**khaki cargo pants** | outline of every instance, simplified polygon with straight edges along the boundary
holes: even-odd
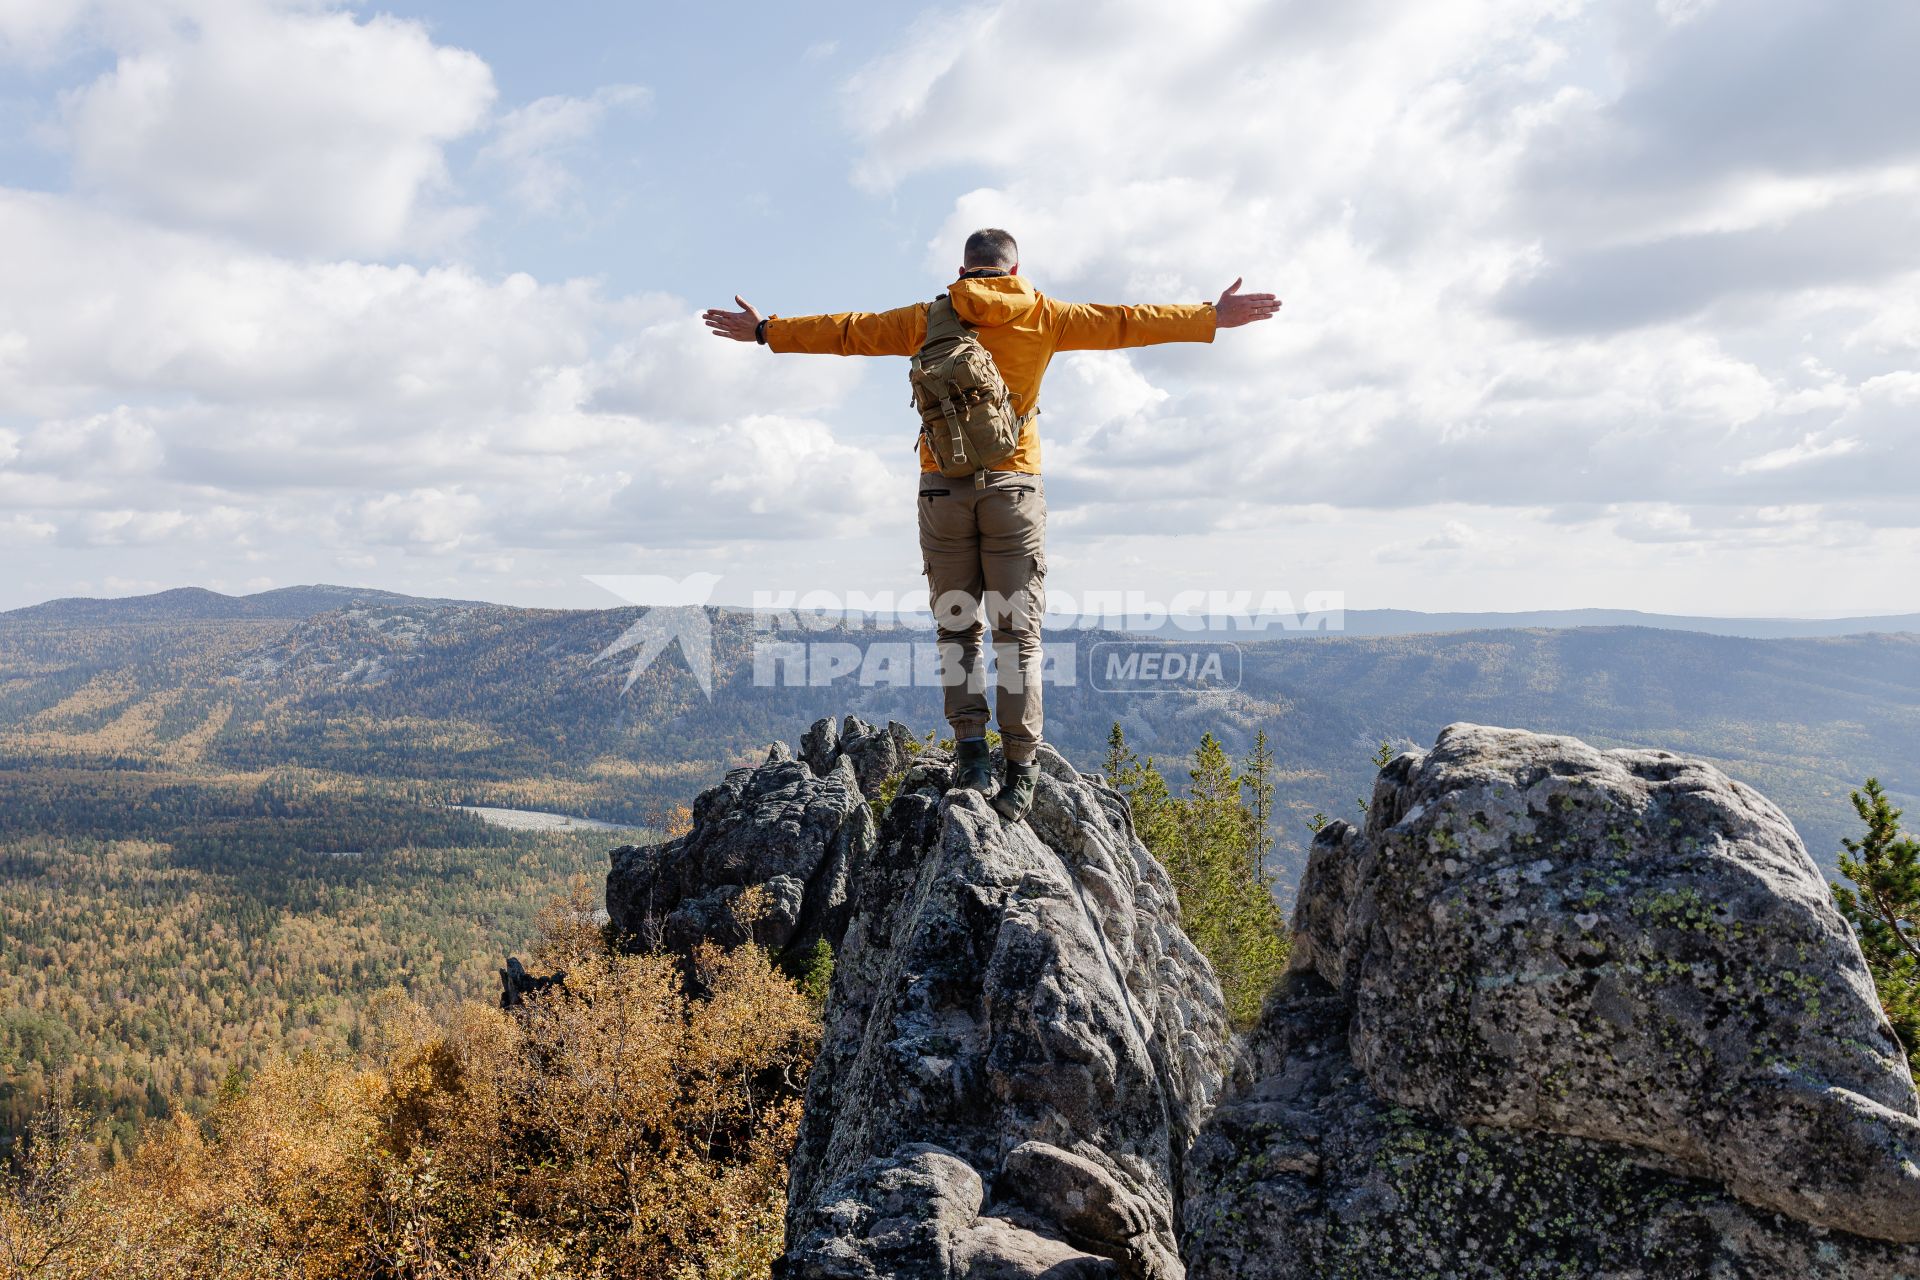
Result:
[[[956,738],[984,735],[989,718],[982,653],[982,610],[993,633],[999,725],[1005,758],[1016,763],[1032,759],[1042,739],[1041,620],[1044,611],[1045,499],[1040,476],[1013,472],[989,472],[985,486],[977,487],[973,478],[953,480],[934,472],[921,474],[917,500],[919,537],[938,636],[944,712]]]

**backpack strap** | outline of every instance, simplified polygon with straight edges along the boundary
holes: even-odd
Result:
[[[949,296],[944,293],[929,304],[927,315],[926,332],[920,355],[916,355],[914,362],[917,367],[927,347],[938,341],[957,339],[971,332],[971,327],[958,317]],[[967,452],[959,409],[951,400],[944,399],[939,403],[951,435],[951,443],[955,459],[960,462],[966,460]],[[976,486],[984,486],[984,467],[976,472]]]
[[[972,327],[960,318],[953,306],[949,295],[944,293],[929,304],[925,337],[923,347],[937,341],[958,338],[972,331]]]

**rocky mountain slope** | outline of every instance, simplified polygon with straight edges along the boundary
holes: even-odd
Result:
[[[1210,971],[1184,938],[1166,875],[1134,837],[1124,801],[1049,752],[1039,804],[1027,823],[1004,824],[972,794],[949,792],[947,759],[852,718],[818,723],[796,753],[781,746],[702,795],[686,837],[615,852],[607,906],[633,946],[684,948],[703,936],[792,948],[825,939],[839,955],[792,1174],[784,1278],[1074,1277],[1405,1280],[1530,1277],[1912,1280],[1920,1275],[1920,1110],[1903,1056],[1875,1005],[1863,961],[1813,862],[1777,808],[1710,766],[1664,752],[1599,752],[1575,740],[1456,724],[1427,752],[1403,752],[1380,773],[1363,827],[1334,822],[1316,840],[1296,919],[1295,965],[1244,1046],[1229,1038]]]

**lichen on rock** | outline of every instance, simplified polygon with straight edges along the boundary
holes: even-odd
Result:
[[[1656,751],[1597,751],[1572,739],[1456,724],[1428,752],[1404,754],[1383,768],[1362,830],[1338,822],[1321,831],[1299,896],[1292,971],[1267,1008],[1247,1058],[1189,1158],[1184,1244],[1194,1277],[1268,1277],[1721,1276],[1890,1280],[1920,1277],[1920,1114],[1905,1063],[1878,1007],[1859,950],[1792,827],[1765,799],[1703,763]]]

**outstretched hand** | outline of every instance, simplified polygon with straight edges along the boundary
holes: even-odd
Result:
[[[762,318],[754,307],[736,295],[734,301],[743,309],[739,311],[727,311],[719,309],[708,309],[703,316],[704,323],[714,335],[744,342],[756,341],[756,329]]]
[[[1216,304],[1216,328],[1232,328],[1272,318],[1283,305],[1276,295],[1269,293],[1240,294],[1242,279],[1237,279],[1222,294]]]

